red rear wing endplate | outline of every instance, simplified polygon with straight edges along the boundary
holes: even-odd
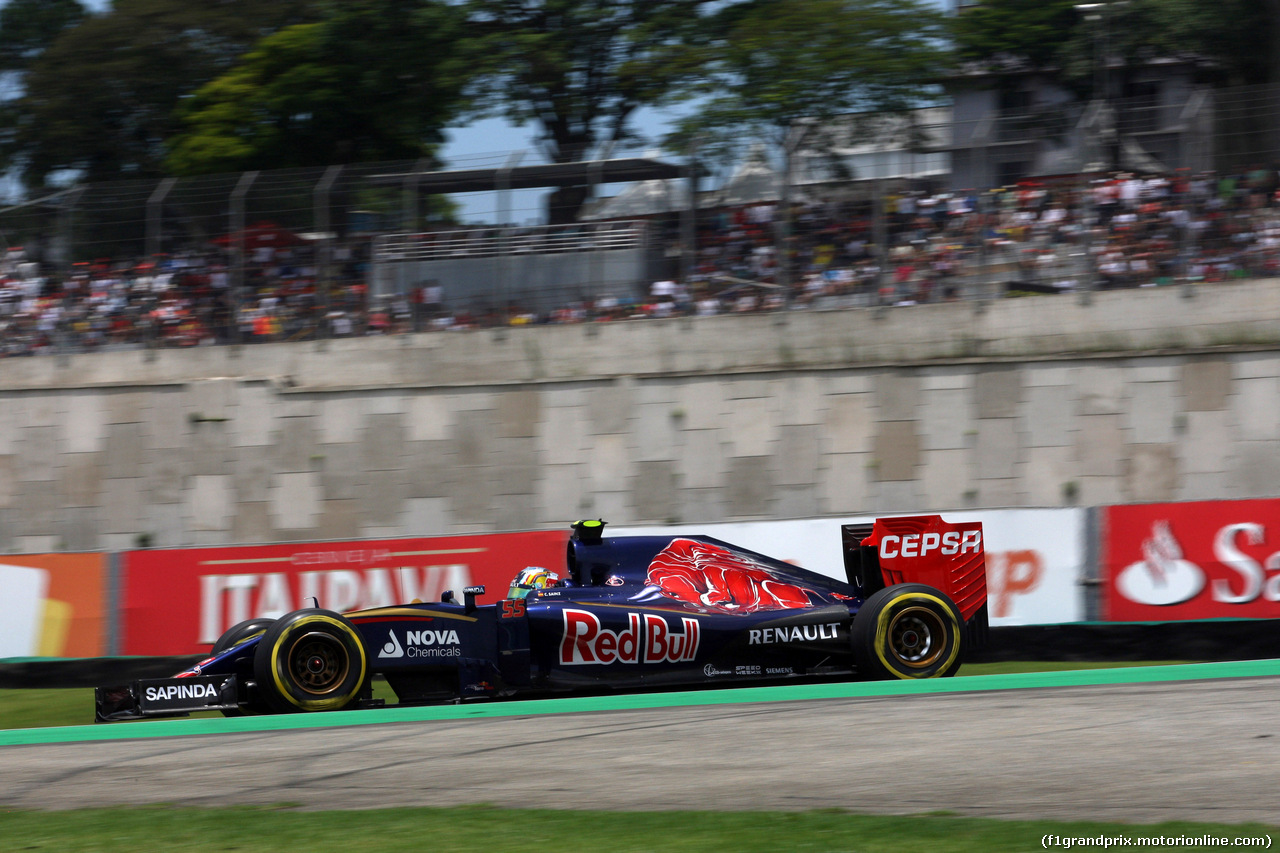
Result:
[[[926,584],[945,592],[956,604],[965,620],[970,619],[987,601],[982,522],[947,523],[938,515],[876,519],[871,534],[861,544],[877,547],[879,563],[886,585],[909,582]]]

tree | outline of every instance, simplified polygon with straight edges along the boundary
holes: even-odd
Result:
[[[81,22],[86,16],[86,9],[76,0],[11,0],[0,8],[0,77],[9,91],[20,91],[28,68],[37,59],[65,32]],[[14,136],[13,129],[18,125],[20,112],[14,98],[8,97],[0,103],[0,148],[12,142]],[[11,171],[12,163],[0,165],[0,170]]]
[[[1280,0],[1168,0],[1167,5],[1144,0],[1144,5],[1154,6],[1152,18],[1168,29],[1165,46],[1176,46],[1211,59],[1201,73],[1213,82],[1225,85],[1280,84],[1280,26]]]
[[[1039,70],[1058,66],[1062,63],[1064,49],[1070,43],[1081,17],[1074,7],[1076,0],[989,0],[956,15],[951,24],[957,59],[962,62],[981,63],[1009,62]]]
[[[28,188],[43,186],[51,176],[68,169],[91,181],[160,175],[165,140],[176,131],[175,107],[184,97],[225,71],[259,38],[281,27],[313,18],[317,12],[309,0],[224,0],[214,3],[192,3],[187,0],[118,0],[108,13],[89,17],[59,35],[39,57],[30,63],[21,96],[10,102],[5,129],[0,136],[0,167],[19,169]]]
[[[711,38],[698,49],[705,57],[703,77],[689,91],[705,99],[699,112],[682,122],[666,143],[680,151],[693,145],[721,156],[737,155],[741,140],[767,140],[779,153],[789,176],[792,156],[801,146],[818,151],[852,143],[882,116],[902,113],[939,97],[936,83],[945,67],[940,15],[928,5],[912,0],[808,0],[804,4],[785,0],[764,0],[722,11]],[[790,206],[785,182],[778,240],[780,283],[789,284],[788,241]]]
[[[698,112],[680,124],[673,143],[701,134],[704,138],[767,139],[779,145],[802,125],[815,130],[834,117],[863,112],[900,112],[938,98],[937,83],[945,67],[940,14],[919,0],[810,0],[804,3],[767,0],[724,10],[712,31],[717,34],[698,49],[704,74],[686,90],[691,95],[705,99]]]
[[[602,147],[635,138],[630,121],[638,108],[659,103],[672,91],[675,82],[698,70],[687,63],[686,40],[696,39],[708,0],[477,0],[465,3],[474,33],[477,77],[472,87],[477,100],[490,113],[501,114],[519,125],[532,120],[541,127],[540,143],[547,158],[556,164],[586,159]],[[586,197],[586,187],[569,187],[554,194],[549,218],[554,222],[572,221]]]
[[[458,48],[464,34],[464,19],[454,8],[432,0],[383,0],[339,8],[323,22],[295,25],[265,38],[228,72],[197,91],[181,108],[182,132],[170,140],[166,167],[180,175],[225,171],[319,165],[423,157],[441,140],[441,130],[458,109],[462,87],[467,78],[466,61]]]
[[[1193,70],[1194,78],[1221,88],[1271,84],[1271,95],[1249,91],[1218,94],[1218,105],[1235,116],[1221,126],[1215,156],[1220,167],[1248,166],[1263,160],[1280,145],[1280,0],[1104,0],[1076,6],[1072,0],[988,0],[955,16],[952,29],[960,68],[995,72],[983,77],[981,85],[1008,86],[1021,80],[1024,72],[1033,71],[1053,80],[1082,99],[1124,99],[1136,75],[1154,60],[1180,60]],[[1054,106],[1025,121],[1060,121],[1062,111]],[[1109,132],[1110,162],[1118,158],[1119,137]]]
[[[988,0],[957,15],[951,23],[958,61],[997,69],[1003,66],[1053,73],[1060,82],[1083,96],[1092,96],[1097,85],[1095,73],[1102,52],[1110,61],[1123,63],[1122,73],[1154,58],[1183,58],[1199,62],[1198,73],[1205,80],[1227,85],[1280,83],[1280,61],[1272,48],[1280,37],[1280,0],[1231,0],[1101,0],[1082,10],[1074,0]]]
[[[23,71],[55,41],[62,33],[80,23],[88,14],[79,0],[10,0],[0,10],[0,71]]]

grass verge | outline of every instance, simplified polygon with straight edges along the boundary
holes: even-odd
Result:
[[[1133,838],[1228,838],[1278,836],[1280,829],[1255,825],[1168,823],[1156,825],[1037,821],[1005,821],[938,814],[903,816],[864,816],[833,810],[801,812],[603,812],[499,809],[485,806],[338,812],[302,812],[283,807],[206,809],[157,807],[59,812],[0,811],[0,834],[7,850],[126,853],[163,846],[170,851],[253,851],[257,853],[306,850],[310,853],[346,853],[361,846],[387,853],[432,850],[537,853],[541,851],[609,851],[613,853],[679,851],[737,853],[795,851],[986,853],[1040,849],[1046,835],[1064,839]],[[1222,848],[1176,844],[1145,849],[1205,850]]]

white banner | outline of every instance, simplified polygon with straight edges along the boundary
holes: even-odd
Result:
[[[34,568],[0,564],[0,588],[3,592],[3,599],[0,603],[0,658],[37,656],[39,649],[45,600],[48,587],[48,572]]]
[[[1077,622],[1083,620],[1083,588],[1085,544],[1085,509],[1020,509],[941,512],[947,522],[983,522],[988,580],[989,619],[992,627]],[[625,527],[609,528],[606,534],[625,535],[704,534],[842,580],[845,576],[839,525],[872,523],[874,515],[836,518]]]

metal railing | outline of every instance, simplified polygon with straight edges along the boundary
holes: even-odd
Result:
[[[374,239],[373,258],[374,262],[439,260],[463,257],[477,258],[513,254],[548,254],[642,248],[646,245],[647,233],[644,221],[618,221],[551,226],[515,227],[479,227],[470,229],[383,234]]]
[[[689,210],[654,209],[647,218],[543,226],[544,209],[501,181],[483,195],[493,222],[469,227],[451,220],[449,204],[421,194],[413,180],[388,185],[385,174],[415,175],[434,164],[407,161],[78,186],[0,211],[0,240],[40,263],[40,298],[0,294],[0,335],[22,333],[39,352],[59,341],[105,340],[133,344],[260,339],[253,326],[265,311],[282,315],[273,339],[298,339],[379,329],[416,328],[424,281],[408,265],[468,262],[469,291],[489,322],[506,322],[508,305],[533,287],[569,302],[643,303],[651,296],[645,276],[672,278],[681,267],[700,293],[778,283],[776,265],[755,267],[752,253],[778,244],[731,221],[745,206],[781,208],[781,179],[756,182],[757,197],[727,191],[729,181],[699,191],[696,234]],[[909,134],[898,126],[890,142],[848,148],[844,175],[797,170],[793,195],[797,212],[819,210],[816,222],[797,219],[786,237],[794,256],[786,273],[796,292],[812,274],[848,273],[807,304],[906,302],[918,280],[935,279],[929,298],[992,298],[1013,282],[1040,291],[1217,279],[1276,272],[1275,198],[1257,187],[1258,164],[1273,164],[1280,89],[1259,87],[1235,90],[1192,89],[1178,104],[1119,100],[1075,105],[1065,122],[1050,128],[1036,117],[990,113],[948,122],[932,109]],[[1099,269],[1099,260],[1132,244],[1132,229],[1117,228],[1095,201],[1103,171],[1117,167],[1158,170],[1172,183],[1138,230],[1160,224],[1169,243],[1147,267],[1118,274]],[[1024,166],[1041,175],[1069,214],[1066,226],[1026,220],[996,178],[1019,179]],[[74,282],[123,279],[125,306],[102,331],[90,291]],[[969,209],[944,216],[901,212],[904,196],[943,204],[954,195],[969,196]],[[847,240],[855,229],[868,250],[850,259],[814,251],[829,230]],[[621,273],[607,258],[646,251],[657,265],[643,274]],[[377,267],[391,263],[406,268],[389,289],[379,289]],[[708,247],[741,244],[741,257],[706,259]],[[898,282],[898,250],[917,267],[914,277]],[[1188,178],[1215,168],[1200,194],[1187,189]],[[185,324],[174,297],[191,300],[188,313],[200,321]],[[777,307],[777,292],[762,288],[758,305]],[[947,275],[934,277],[928,267],[944,252]],[[161,273],[173,281],[167,288],[138,284]],[[777,215],[759,227],[771,238],[781,221]],[[495,165],[507,170],[521,158],[508,156]],[[195,333],[168,334],[194,325]]]

